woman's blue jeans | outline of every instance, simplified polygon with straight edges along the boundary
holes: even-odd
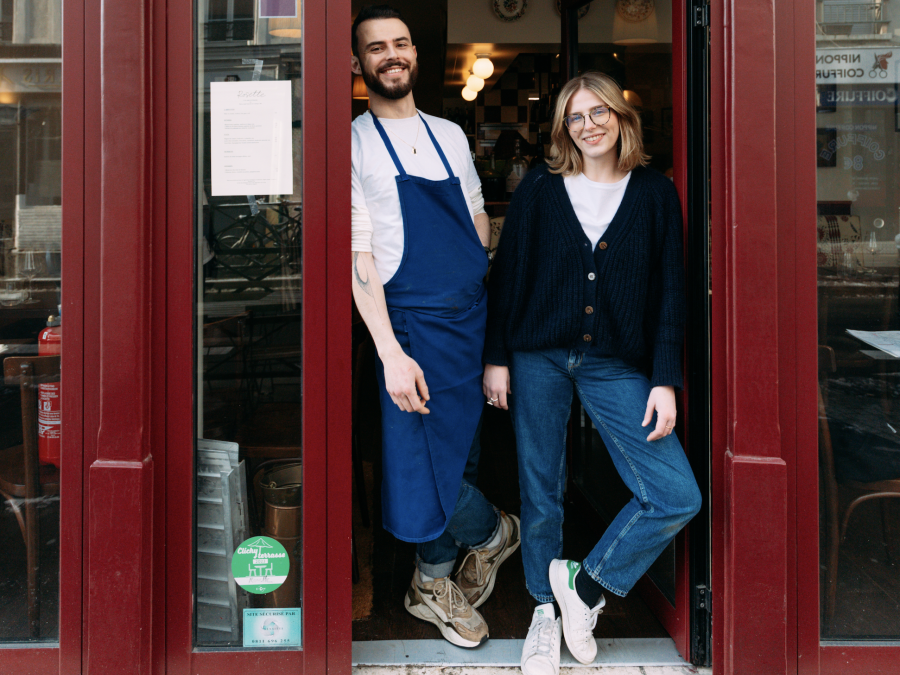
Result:
[[[512,353],[510,369],[510,405],[517,442],[520,489],[522,550],[527,589],[540,603],[554,600],[548,577],[549,563],[563,553],[564,494],[566,477],[566,429],[574,391],[602,437],[619,474],[633,495],[583,562],[583,568],[596,581],[616,595],[625,596],[675,536],[701,508],[701,494],[680,443],[674,434],[649,443],[646,438],[656,426],[641,427],[651,387],[643,371],[617,358],[562,348]]]

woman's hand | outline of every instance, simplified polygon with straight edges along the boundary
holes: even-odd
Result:
[[[507,394],[511,393],[509,371],[508,367],[486,364],[484,369],[483,382],[483,391],[487,399],[489,404],[508,411]]]
[[[651,422],[655,410],[657,415],[656,429],[647,437],[647,441],[654,441],[673,433],[676,422],[676,405],[674,387],[670,386],[658,386],[651,389],[648,399],[646,411],[642,426],[647,427]],[[485,372],[485,381],[487,375]]]

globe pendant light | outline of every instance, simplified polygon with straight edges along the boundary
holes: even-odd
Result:
[[[467,101],[473,101],[477,96],[477,92],[473,91],[467,87],[464,87],[461,93],[462,97]]]
[[[480,78],[473,74],[469,76],[466,83],[466,87],[474,92],[478,92],[482,90],[484,86],[484,80]]]
[[[488,57],[491,56],[488,54],[476,54],[477,60],[473,63],[472,71],[475,76],[483,80],[488,79],[493,74],[494,68],[493,64]]]

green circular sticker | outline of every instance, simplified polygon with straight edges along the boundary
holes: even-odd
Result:
[[[290,567],[290,559],[284,547],[275,539],[268,537],[249,538],[239,545],[232,557],[232,572],[237,584],[251,593],[264,594],[273,591],[283,584],[287,578]]]

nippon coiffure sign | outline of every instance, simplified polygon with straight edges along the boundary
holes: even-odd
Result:
[[[887,44],[883,47],[872,48],[816,49],[816,84],[880,84],[895,83],[899,82],[900,49]],[[893,53],[897,48],[897,56]]]

